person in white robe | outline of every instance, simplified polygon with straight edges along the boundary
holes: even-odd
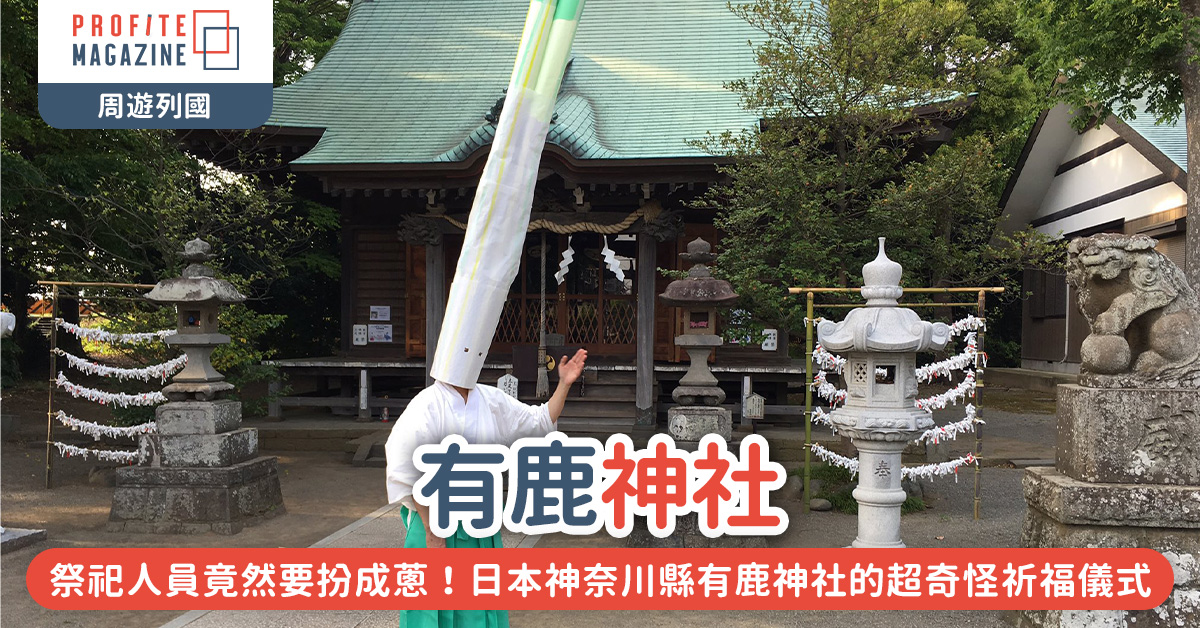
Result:
[[[424,523],[429,520],[428,507],[415,503],[412,489],[423,474],[414,464],[414,452],[422,445],[439,443],[447,436],[458,433],[470,444],[498,444],[510,446],[520,438],[544,436],[554,431],[571,386],[581,375],[587,359],[587,350],[581,349],[570,359],[563,355],[558,368],[558,386],[546,403],[534,406],[528,405],[491,386],[479,384],[470,389],[455,386],[439,381],[418,393],[396,421],[385,445],[387,464],[386,482],[389,503],[401,503],[407,510],[406,524],[411,534],[419,527],[424,529],[424,547],[446,547],[446,540],[436,536]],[[414,546],[406,541],[406,547]]]

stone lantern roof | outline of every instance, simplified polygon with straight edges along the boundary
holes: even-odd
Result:
[[[868,300],[864,307],[851,310],[843,321],[837,323],[823,319],[818,326],[821,345],[831,352],[910,352],[937,351],[943,349],[950,339],[950,328],[946,324],[922,321],[917,313],[910,309],[899,307],[897,299],[904,293],[900,283],[902,266],[886,257],[884,242],[882,236],[879,240],[879,252],[877,258],[863,267],[864,284],[860,293]]]
[[[197,238],[186,243],[181,257],[190,264],[184,269],[181,277],[166,279],[160,282],[145,296],[149,300],[160,303],[199,303],[216,301],[223,304],[243,302],[246,298],[228,281],[215,278],[213,269],[204,263],[216,257],[211,253],[211,246],[206,242]]]
[[[660,296],[665,305],[688,308],[717,307],[732,304],[738,297],[727,281],[712,277],[707,264],[713,262],[716,258],[709,243],[700,237],[687,245],[687,252],[679,255],[682,259],[693,263],[687,278],[673,281]]]

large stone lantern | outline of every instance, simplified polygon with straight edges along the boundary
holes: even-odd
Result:
[[[145,297],[153,302],[175,306],[177,313],[177,333],[167,337],[166,342],[183,350],[188,358],[186,367],[175,375],[163,391],[170,401],[156,409],[156,432],[141,436],[140,448],[148,459],[148,465],[119,468],[108,528],[113,531],[164,533],[193,533],[211,531],[223,534],[239,533],[244,526],[284,512],[275,457],[258,456],[257,429],[241,427],[241,402],[219,398],[234,388],[210,363],[213,349],[231,341],[229,336],[219,333],[217,323],[220,306],[245,300],[231,283],[215,278],[213,270],[204,263],[212,259],[209,244],[198,239],[187,242],[182,258],[189,263],[181,277],[160,281]]]
[[[880,238],[878,258],[863,267],[864,284],[860,292],[867,301],[865,307],[850,310],[843,322],[821,321],[817,328],[819,342],[826,350],[843,355],[847,360],[844,373],[848,394],[845,404],[829,414],[837,431],[851,438],[859,453],[859,484],[853,494],[859,506],[859,530],[853,547],[905,547],[899,536],[900,508],[906,497],[901,485],[901,453],[909,442],[933,425],[931,415],[915,406],[917,390],[916,352],[942,350],[951,338],[948,325],[922,321],[912,309],[898,307],[902,266],[886,257],[884,238]]]
[[[712,277],[707,265],[715,260],[710,243],[698,238],[687,245],[687,253],[679,255],[685,260],[693,263],[686,278],[671,282],[660,298],[666,305],[680,307],[684,317],[684,333],[675,337],[675,343],[688,352],[690,362],[688,370],[673,393],[673,398],[679,405],[668,410],[668,429],[678,445],[684,448],[694,448],[705,434],[717,433],[728,441],[732,435],[731,411],[720,407],[726,396],[708,365],[708,358],[711,352],[722,344],[722,339],[715,333],[717,308],[731,304],[738,298],[727,281]]]

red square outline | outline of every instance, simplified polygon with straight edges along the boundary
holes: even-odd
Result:
[[[230,54],[230,10],[193,10],[193,19],[192,23],[193,35],[193,54]],[[201,51],[197,49],[197,35],[199,31],[197,27],[197,13],[221,13],[225,14],[226,22],[225,26],[226,32],[226,49],[223,51],[213,51],[209,50]]]

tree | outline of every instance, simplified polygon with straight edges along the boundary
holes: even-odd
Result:
[[[344,26],[351,4],[346,0],[275,0],[274,5],[274,78],[276,86],[292,83],[315,65],[332,47]]]
[[[33,0],[4,0],[0,24],[5,44],[0,62],[3,137],[0,141],[0,170],[5,186],[0,201],[3,222],[4,302],[22,320],[36,279],[48,279],[153,283],[183,268],[178,256],[184,242],[198,235],[212,240],[224,275],[252,297],[246,312],[231,310],[230,321],[237,321],[248,345],[235,348],[247,368],[280,346],[259,342],[269,329],[277,329],[288,317],[262,300],[277,294],[273,284],[294,275],[305,275],[311,287],[298,295],[336,294],[338,217],[335,210],[295,198],[291,193],[292,179],[266,160],[247,156],[240,157],[245,174],[236,174],[182,151],[174,134],[166,131],[62,130],[47,126],[38,113],[36,78],[37,3]],[[314,325],[304,320],[297,326],[303,333],[332,335],[332,324]],[[302,317],[323,310],[295,308]],[[107,313],[120,314],[120,306],[112,305]]]
[[[1102,123],[1112,112],[1127,118],[1136,115],[1135,101],[1144,100],[1146,112],[1163,122],[1176,120],[1182,113],[1185,121],[1189,168],[1194,171],[1200,158],[1200,0],[1025,0],[1023,18],[1031,37],[1038,41],[1037,66],[1046,85],[1060,77],[1064,79],[1057,94],[1082,112],[1079,124]],[[1200,286],[1200,176],[1187,176],[1186,274],[1193,285]]]
[[[817,0],[813,1],[759,0],[733,10],[766,37],[755,48],[758,72],[730,85],[762,120],[759,129],[711,138],[703,145],[712,152],[733,158],[723,170],[729,183],[713,187],[701,202],[719,211],[717,225],[725,232],[718,267],[744,298],[744,306],[765,322],[799,330],[803,324],[799,300],[787,296],[788,285],[849,285],[876,251],[875,238],[883,234],[893,243],[888,254],[905,265],[908,284],[946,286],[995,280],[1023,264],[1041,260],[1052,247],[1036,234],[995,239],[999,196],[1007,172],[997,150],[1015,155],[1017,129],[1035,110],[1030,82],[1020,62],[1020,43],[1013,38],[1011,6],[1004,2],[940,0]],[[959,122],[969,135],[927,158],[933,136]],[[980,110],[969,114],[973,102]]]

